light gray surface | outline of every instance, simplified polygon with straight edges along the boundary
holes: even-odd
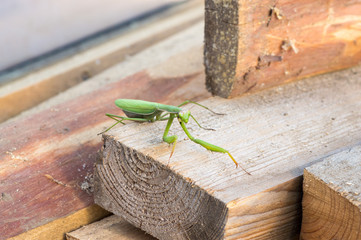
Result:
[[[145,13],[175,1],[169,0],[149,0],[145,1],[141,0],[123,1],[110,0],[100,1],[93,0],[81,1],[74,1],[70,0],[56,1],[39,0],[35,1],[17,0],[2,0],[0,7],[0,27],[1,31],[0,46],[0,52],[2,56],[0,60],[0,71],[24,61],[38,56],[60,47],[78,40],[105,29],[121,23]]]

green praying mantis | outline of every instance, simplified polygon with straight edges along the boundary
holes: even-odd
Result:
[[[237,167],[240,166],[228,150],[199,139],[194,138],[189,132],[186,125],[191,117],[199,127],[208,130],[215,130],[213,129],[202,127],[194,117],[189,110],[183,113],[181,107],[190,103],[197,105],[217,115],[225,115],[220,113],[217,113],[206,107],[196,102],[188,100],[177,106],[167,105],[154,102],[132,99],[117,99],[114,104],[125,112],[126,117],[116,115],[108,113],[105,115],[117,122],[99,134],[105,133],[115,126],[120,123],[125,125],[124,120],[127,120],[141,122],[151,122],[168,120],[163,136],[163,141],[173,145],[170,157],[173,155],[178,137],[176,135],[168,136],[169,131],[174,119],[177,118],[178,121],[183,130],[190,140],[213,152],[227,153]],[[251,175],[250,173],[241,166],[241,167],[247,174]]]

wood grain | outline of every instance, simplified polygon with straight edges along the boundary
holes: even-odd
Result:
[[[228,114],[223,116],[216,115],[196,107],[192,107],[192,112],[202,126],[215,128],[216,132],[199,129],[195,123],[189,123],[189,129],[194,136],[227,149],[252,175],[250,176],[240,169],[236,169],[229,156],[219,153],[211,153],[188,139],[176,123],[171,129],[171,133],[180,136],[173,157],[169,160],[171,147],[162,141],[162,136],[165,126],[165,122],[145,123],[130,123],[125,126],[114,128],[103,136],[104,140],[102,158],[97,162],[95,178],[95,202],[106,209],[123,217],[136,226],[161,239],[185,239],[196,236],[200,239],[221,239],[223,235],[227,239],[282,239],[296,237],[299,230],[301,206],[301,176],[304,168],[332,153],[361,141],[361,94],[361,66],[350,70],[329,74],[292,83],[251,95],[232,99],[211,98],[201,102],[215,111]]]
[[[254,195],[238,200],[230,202],[227,206],[229,210],[229,213],[225,230],[225,239],[295,239],[293,240],[299,239],[299,234],[301,226],[302,210],[301,204],[302,196],[302,176],[300,176]]]
[[[352,239],[356,240],[361,238],[361,178],[360,174],[361,170],[361,146],[359,145],[325,158],[323,161],[305,169],[304,177],[303,214],[301,239]]]
[[[247,1],[243,0],[224,1],[206,0],[205,27],[205,63],[208,89],[215,95],[231,98],[248,92],[257,90],[313,75],[337,70],[355,65],[361,60],[361,5],[360,1],[347,0],[343,1],[283,0],[278,1],[268,0]]]
[[[135,98],[172,104],[176,104],[188,99],[199,100],[211,95],[204,89],[204,70],[202,60],[202,23],[198,23],[155,46],[150,48],[120,64],[56,97],[56,101],[49,101],[47,105],[1,124],[0,129],[0,192],[5,197],[0,200],[0,239],[6,239],[51,222],[85,208],[93,204],[93,197],[91,193],[91,181],[95,159],[102,144],[101,139],[97,134],[113,123],[112,119],[105,118],[104,113],[120,113],[113,103],[116,98]],[[183,67],[183,73],[177,72],[162,71],[160,66],[166,63]],[[48,239],[53,229],[49,226],[40,239]],[[82,221],[83,225],[95,220],[89,219]],[[142,65],[148,61],[151,65]],[[75,229],[80,225],[74,224]],[[169,46],[175,47],[170,50]]]
[[[97,164],[95,179],[95,202],[105,208],[120,216],[124,216],[127,221],[147,232],[159,239],[220,239],[223,235],[224,223],[228,211],[225,204],[215,198],[213,198],[205,191],[183,178],[182,176],[171,173],[170,169],[155,162],[147,156],[141,155],[122,145],[114,139],[106,139],[104,148],[102,161]],[[131,161],[117,161],[117,159],[128,159]]]

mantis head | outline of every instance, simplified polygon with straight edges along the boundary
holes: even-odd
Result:
[[[189,110],[187,112],[183,113],[179,113],[179,117],[183,122],[188,123],[189,119],[191,114]]]

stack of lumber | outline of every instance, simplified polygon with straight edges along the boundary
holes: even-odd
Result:
[[[227,239],[289,239],[297,236],[301,223],[302,176],[304,168],[321,160],[325,157],[340,150],[361,143],[361,66],[353,69],[307,79],[231,100],[213,98],[200,102],[215,111],[228,114],[224,116],[215,115],[193,107],[192,112],[205,127],[213,127],[217,131],[207,131],[197,128],[197,124],[189,124],[193,135],[201,139],[228,149],[233,155],[252,175],[246,174],[242,169],[236,168],[230,158],[225,154],[209,152],[185,138],[180,128],[174,127],[172,134],[180,136],[175,152],[169,161],[171,148],[160,139],[166,123],[160,122],[145,124],[130,123],[125,127],[115,128],[103,136],[104,142],[101,160],[97,161],[95,181],[95,202],[106,209],[125,218],[129,222],[160,239],[221,239],[223,235]]]
[[[204,7],[199,0],[178,7],[148,24],[145,24],[101,45],[27,76],[1,88],[1,120],[9,119],[0,125],[0,228],[0,239],[62,239],[65,233],[109,215],[107,211],[94,204],[91,185],[94,165],[98,151],[102,145],[102,138],[96,135],[114,122],[103,114],[108,112],[119,113],[119,109],[114,106],[114,100],[120,97],[129,98],[138,98],[171,104],[176,104],[187,99],[199,100],[211,96],[204,88],[204,72],[202,60],[203,24],[203,15]],[[90,77],[85,81],[75,84],[85,71]],[[18,107],[22,110],[32,108],[12,118],[17,113]]]
[[[180,140],[173,155],[169,160],[170,148],[160,139],[165,123],[139,124],[133,123],[124,128],[117,128],[103,135],[104,143],[100,158],[96,165],[95,178],[95,202],[106,209],[124,218],[134,225],[160,239],[297,239],[301,226],[302,173],[305,167],[320,161],[326,156],[360,143],[361,95],[360,66],[344,71],[311,78],[240,97],[242,93],[261,89],[287,81],[355,65],[361,59],[359,43],[361,36],[358,26],[360,4],[355,2],[338,5],[332,3],[323,5],[307,15],[303,14],[304,9],[312,9],[312,3],[300,2],[289,4],[270,5],[265,1],[256,1],[248,5],[243,2],[206,1],[205,56],[207,87],[216,95],[234,98],[230,100],[213,98],[200,102],[215,111],[228,114],[222,117],[192,107],[192,113],[199,117],[201,125],[216,128],[216,132],[201,130],[194,124],[189,124],[194,136],[228,149],[252,175],[248,175],[240,169],[235,169],[227,155],[208,152],[188,139]],[[180,136],[185,135],[179,127],[170,133]],[[321,29],[321,36],[315,35]]]
[[[142,26],[106,43],[22,79],[28,88],[17,90],[28,92],[21,101],[14,101],[16,95],[1,95],[0,101],[16,104],[9,107],[0,128],[0,239],[63,239],[65,234],[70,240],[104,239],[296,239],[300,236],[307,240],[328,230],[312,223],[323,217],[323,223],[333,226],[327,221],[338,215],[330,201],[347,207],[342,223],[331,237],[346,232],[351,236],[360,229],[359,192],[359,168],[351,169],[360,162],[359,146],[361,141],[361,65],[345,70],[312,77],[241,96],[235,85],[225,91],[227,99],[211,96],[204,83],[214,92],[216,82],[210,73],[209,44],[206,37],[206,55],[203,57],[204,7],[201,1],[192,1],[173,10],[172,15],[161,16],[158,21]],[[130,122],[125,126],[117,126],[101,136],[97,135],[115,122],[103,115],[107,113],[123,114],[113,103],[116,98],[131,98],[176,105],[189,98],[225,115],[218,115],[193,105],[187,105],[183,109],[189,109],[202,126],[215,129],[211,131],[200,129],[192,120],[186,125],[193,136],[229,150],[234,157],[251,175],[236,167],[227,154],[211,152],[189,140],[175,120],[169,134],[179,136],[173,156],[169,158],[172,147],[161,140],[167,122],[141,123]],[[286,9],[271,4],[272,14],[265,10],[268,28],[281,16],[288,16]],[[252,91],[275,85],[294,78],[275,78],[275,82],[254,87]],[[272,60],[260,73],[267,75],[274,67],[272,51],[265,59]],[[213,1],[206,1],[206,18],[216,7],[211,5]],[[13,109],[18,106],[26,109],[37,106],[18,115]],[[87,82],[75,80],[87,72]],[[314,213],[321,203],[328,215],[321,211]],[[322,65],[323,72],[336,69]],[[343,174],[335,168],[326,169],[333,165],[341,167]],[[231,22],[230,26],[243,26],[240,22]],[[237,9],[243,1],[233,1]],[[60,86],[54,84],[60,80],[65,84]],[[354,43],[360,48],[358,37]],[[303,183],[303,172],[306,166],[305,179]],[[45,95],[47,89],[55,91]],[[39,100],[30,94],[34,91]],[[305,193],[302,206],[303,185]],[[232,76],[223,80],[236,79]],[[236,61],[233,67],[240,67]],[[257,77],[251,74],[249,79]]]

